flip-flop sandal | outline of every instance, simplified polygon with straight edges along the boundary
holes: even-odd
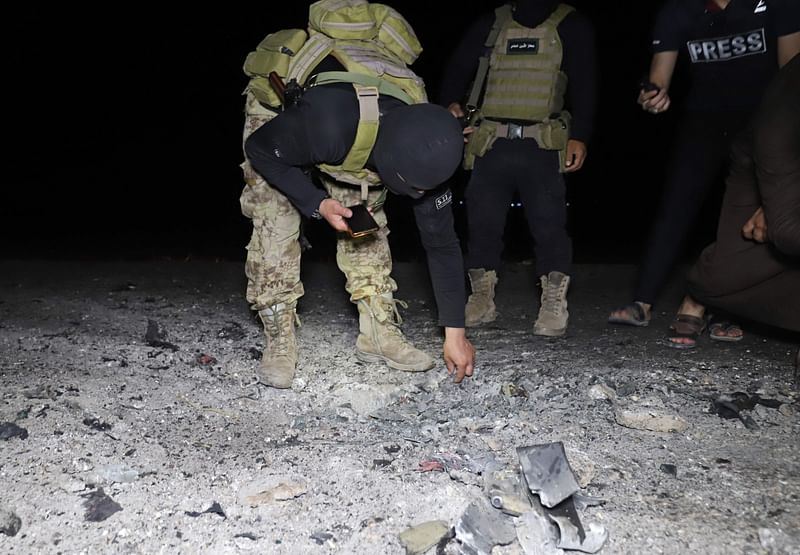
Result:
[[[737,342],[743,340],[743,334],[741,326],[736,323],[726,320],[720,320],[712,323],[709,328],[709,335],[711,340],[723,342]],[[727,335],[734,330],[738,330],[742,333],[737,336]]]
[[[697,341],[704,331],[706,327],[706,319],[686,314],[677,314],[669,328],[670,332],[667,341],[667,345],[672,348],[679,349],[691,349],[696,347]],[[692,342],[682,343],[675,343],[672,339],[690,339]]]
[[[626,305],[614,311],[615,312],[624,311],[625,316],[610,316],[608,319],[608,323],[613,324],[628,325],[640,327],[649,326],[649,320],[647,318],[644,310],[640,304],[635,302]]]

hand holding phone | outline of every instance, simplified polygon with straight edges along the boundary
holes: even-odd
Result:
[[[640,84],[640,89],[645,92],[660,91],[660,87],[651,81],[647,80],[643,80]]]
[[[359,204],[347,207],[352,211],[351,217],[346,219],[348,226],[348,232],[350,236],[355,238],[365,236],[375,232],[380,228],[364,204]]]

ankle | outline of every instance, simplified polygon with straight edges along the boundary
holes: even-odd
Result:
[[[678,313],[681,314],[686,314],[697,317],[704,317],[706,307],[704,305],[697,302],[690,296],[685,296],[679,308]]]
[[[635,303],[641,307],[645,315],[645,318],[650,319],[651,317],[652,308],[652,304],[647,303],[639,301],[634,301]]]

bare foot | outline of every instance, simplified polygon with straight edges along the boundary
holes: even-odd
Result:
[[[645,326],[649,323],[651,316],[652,305],[638,301],[634,302],[611,312],[608,319],[608,323],[638,326]]]

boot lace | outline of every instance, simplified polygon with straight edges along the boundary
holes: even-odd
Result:
[[[263,324],[270,340],[269,348],[278,352],[285,352],[290,349],[291,333],[290,331],[293,324],[301,325],[299,317],[294,309],[288,309],[284,307],[280,307],[276,305],[268,309],[261,312]]]
[[[553,314],[557,316],[561,314],[563,306],[562,300],[566,293],[567,281],[563,278],[557,286],[552,285],[547,278],[543,278],[542,283],[543,290],[542,295],[542,307],[545,311]]]
[[[370,299],[360,299],[359,302],[363,304],[368,310],[372,323],[371,329],[373,344],[382,350],[381,343],[378,333],[379,326],[383,327],[386,333],[393,335],[404,341],[406,340],[399,327],[403,321],[398,309],[398,305],[405,309],[408,307],[407,303],[399,299],[389,298],[379,296],[370,298],[374,300],[371,304]],[[387,319],[383,322],[379,320],[373,307],[373,303],[378,306],[380,306],[387,315]]]

